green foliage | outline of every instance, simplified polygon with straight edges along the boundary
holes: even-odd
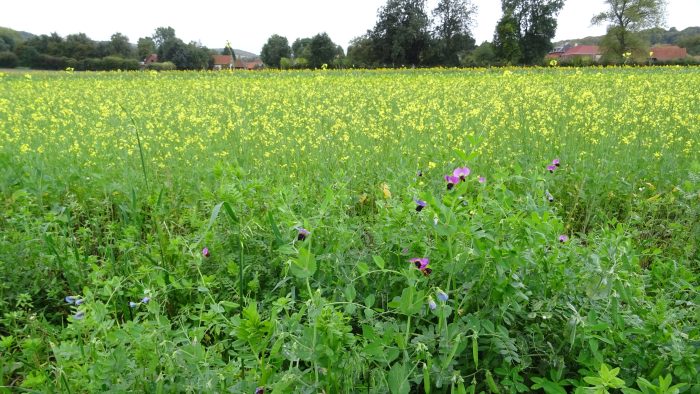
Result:
[[[429,28],[429,19],[425,10],[425,0],[387,0],[387,4],[380,9],[375,26],[368,34],[373,44],[373,58],[378,65],[400,67],[421,64],[421,58],[430,41]]]
[[[140,37],[137,42],[137,53],[139,60],[143,60],[151,54],[155,54],[157,50],[155,42],[151,37]]]
[[[0,68],[14,68],[18,66],[19,64],[19,60],[17,56],[12,52],[6,51],[4,52],[0,52]]]
[[[604,43],[610,52],[615,51],[619,54],[639,48],[639,41],[641,41],[636,33],[645,28],[661,25],[664,18],[665,6],[666,0],[606,0],[605,3],[607,9],[593,17],[591,23],[597,25],[607,22],[610,23],[605,39]]]
[[[520,45],[520,36],[518,22],[512,14],[505,14],[499,21],[497,25],[493,43],[494,51],[495,55],[505,64],[513,65],[518,63],[522,57],[522,51]]]
[[[283,57],[290,57],[291,51],[287,38],[276,34],[275,34],[268,38],[267,42],[263,45],[260,56],[264,64],[269,67],[278,68],[280,67],[280,62]]]
[[[332,65],[338,53],[337,47],[326,33],[322,33],[314,36],[309,44],[309,65],[313,68],[321,68],[323,64]]]

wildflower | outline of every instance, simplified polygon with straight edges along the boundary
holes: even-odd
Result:
[[[205,246],[202,250],[202,255],[207,258],[210,257],[210,252],[208,248],[206,247]]]
[[[547,167],[547,171],[548,169],[550,173],[552,173],[558,168],[554,165],[550,165],[548,166]]]
[[[416,211],[419,212],[427,205],[426,202],[419,199],[414,199],[414,200],[416,204]]]
[[[560,235],[558,238],[559,242],[564,243],[568,241],[569,239],[570,238],[566,235]]]
[[[131,301],[129,303],[129,307],[132,308],[136,308],[139,304],[135,302]]]
[[[76,301],[76,297],[72,296],[66,296],[65,299],[66,302],[70,304],[74,304]]]
[[[417,171],[417,176],[420,177],[424,176],[423,175],[423,172],[420,170]]]
[[[453,175],[454,177],[458,177],[461,181],[465,181],[467,176],[470,174],[471,170],[467,167],[463,167],[461,168],[457,168],[453,171]]]
[[[76,299],[75,301],[75,305],[77,306],[81,305],[85,302],[84,299]]]
[[[414,258],[409,260],[409,262],[413,263],[417,269],[418,269],[426,276],[430,275],[432,273],[432,269],[428,267],[429,263],[429,259],[427,258]]]
[[[482,176],[479,176],[478,181],[478,182],[483,184],[484,183],[486,182],[486,178]]]
[[[459,183],[460,179],[460,177],[447,175],[446,177],[445,175],[445,179],[448,183],[447,184],[447,190],[451,190],[455,185]]]
[[[384,183],[380,186],[382,186],[382,192],[384,196],[385,199],[387,199],[391,198],[392,195],[388,184]]]
[[[554,159],[551,164],[555,166],[556,167],[560,167],[560,161],[557,157],[557,159]]]
[[[446,302],[449,298],[448,294],[443,291],[444,290],[438,289],[436,293],[438,299],[443,302]]]
[[[431,310],[435,310],[437,308],[437,304],[436,303],[431,296],[428,300],[428,305]]]
[[[141,303],[146,304],[150,301],[150,297],[146,297],[148,296],[144,297],[141,301]]]
[[[554,198],[548,190],[546,190],[545,193],[545,195],[547,199],[549,202],[553,202],[554,200]]]
[[[262,386],[255,388],[255,394],[264,394],[265,392],[265,388]]]
[[[298,231],[298,234],[297,239],[300,241],[304,241],[306,238],[310,233],[310,232],[302,227],[298,226],[294,228]]]
[[[84,318],[85,314],[85,312],[83,311],[78,311],[77,313],[73,315],[73,318],[76,320],[80,320]]]

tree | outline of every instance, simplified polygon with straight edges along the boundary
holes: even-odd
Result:
[[[648,27],[661,25],[664,21],[666,0],[606,0],[607,9],[593,17],[591,23],[597,25],[607,22],[611,23],[610,24],[604,41],[609,52],[614,52],[619,57],[622,53],[630,51],[634,49],[639,49],[641,42],[636,34],[641,30]]]
[[[379,63],[390,64],[396,66],[421,64],[422,56],[427,47],[430,40],[429,29],[429,19],[425,11],[425,0],[387,0],[387,4],[379,10],[378,19],[373,30],[369,32],[373,45],[373,56]]]
[[[498,23],[495,32],[493,45],[496,56],[505,64],[516,64],[520,61],[522,54],[520,47],[519,40],[520,38],[517,20],[510,14],[505,14]]]
[[[311,38],[297,38],[292,45],[291,50],[292,48],[292,54],[294,58],[304,58],[308,59],[310,55],[310,48]]]
[[[175,30],[171,27],[158,27],[155,32],[152,38],[159,51],[160,47],[167,41],[172,40],[176,38]]]
[[[309,45],[309,49],[310,55],[308,59],[309,63],[312,68],[320,68],[324,65],[332,65],[333,61],[338,53],[337,47],[330,38],[326,32],[313,36]]]
[[[93,56],[96,48],[96,43],[85,34],[83,33],[79,33],[77,34],[73,34],[66,36],[63,46],[62,56],[63,56],[79,60],[85,59]]]
[[[473,23],[473,18],[476,12],[476,6],[473,5],[470,0],[441,0],[433,11],[433,15],[436,19],[436,25],[434,31],[438,55],[438,63],[449,66],[456,66],[460,64],[460,57],[473,48],[475,43],[470,30]]]
[[[144,59],[151,54],[156,53],[156,46],[154,40],[150,37],[143,37],[138,39],[137,46],[137,52],[139,59]]]
[[[544,57],[552,48],[551,39],[555,36],[557,25],[556,17],[564,4],[564,0],[502,0],[502,9],[504,14],[498,25],[504,34],[512,34],[513,28],[516,35],[520,52],[520,57],[517,61],[513,56],[515,52],[513,48],[506,49],[499,44],[506,43],[509,48],[513,37],[509,36],[494,42],[498,52],[507,52],[512,57],[503,59],[513,63],[537,64],[541,62]]]
[[[110,55],[114,55],[119,56],[125,58],[131,57],[133,53],[133,50],[129,41],[128,37],[118,32],[111,36],[109,45],[109,49]]]
[[[487,41],[485,41],[471,52],[464,60],[462,64],[469,67],[484,67],[492,65],[497,63],[498,58],[497,58],[493,44]]]
[[[287,38],[276,34],[273,34],[264,45],[261,52],[261,59],[266,66],[278,68],[280,67],[280,59],[284,57],[289,57],[291,54],[291,50]]]
[[[347,62],[349,66],[354,67],[366,68],[374,66],[373,47],[372,39],[366,35],[355,38],[351,41],[347,51]]]

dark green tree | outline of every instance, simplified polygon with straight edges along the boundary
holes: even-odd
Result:
[[[156,53],[156,46],[154,40],[150,37],[143,37],[138,39],[137,46],[137,52],[139,59],[143,60],[144,59],[151,54]]]
[[[643,45],[637,34],[640,30],[649,27],[662,25],[664,19],[666,0],[606,0],[605,2],[607,9],[593,17],[591,23],[597,25],[609,22],[608,29],[604,42],[607,52],[611,53],[618,57],[623,53],[631,50],[638,49]]]
[[[83,33],[76,34],[67,35],[64,41],[62,54],[63,56],[79,60],[85,59],[94,55],[96,47],[96,43],[85,34]]]
[[[430,41],[429,26],[429,19],[425,11],[425,0],[387,0],[386,5],[379,10],[378,19],[373,29],[369,34],[373,42],[373,52],[375,60],[379,63],[392,66],[419,65]]]
[[[134,52],[132,47],[127,36],[126,36],[118,32],[111,36],[109,44],[109,49],[110,55],[113,55],[125,58],[129,58],[133,56]]]
[[[13,51],[16,47],[17,42],[15,38],[12,34],[5,33],[1,31],[0,32],[0,52],[11,51]]]
[[[493,65],[498,62],[498,58],[496,55],[495,49],[492,43],[485,41],[471,52],[464,60],[462,63],[462,65],[470,67],[485,67]]]
[[[451,66],[456,66],[460,64],[460,58],[466,55],[466,53],[474,48],[475,41],[472,36],[470,29],[473,23],[473,19],[476,12],[476,7],[472,4],[470,0],[441,0],[433,11],[433,15],[436,19],[436,24],[434,30],[434,37],[437,54],[436,62],[442,65]]]
[[[556,17],[564,4],[564,0],[502,0],[502,9],[504,14],[502,21],[509,19],[503,26],[507,33],[510,25],[514,22],[520,50],[520,57],[517,62],[528,64],[538,64],[552,48],[551,39],[556,35],[557,22]],[[514,58],[508,58],[509,62],[513,62]]]
[[[309,45],[310,56],[308,57],[310,67],[315,68],[319,68],[323,65],[331,66],[338,53],[337,47],[330,38],[326,32],[315,35],[312,39]]]
[[[310,55],[309,51],[310,49],[311,38],[297,38],[293,43],[291,48],[292,50],[292,55],[295,59],[298,58],[304,58],[308,59]]]
[[[273,34],[267,41],[262,48],[261,55],[261,59],[265,65],[270,67],[279,68],[281,58],[291,56],[291,50],[287,38],[276,34]]]
[[[517,20],[510,14],[504,14],[504,15],[497,24],[493,44],[495,53],[498,59],[504,64],[516,64],[520,61],[522,54],[519,41],[520,39],[519,29]]]
[[[176,39],[175,30],[171,27],[158,27],[155,32],[152,38],[157,48],[160,52],[160,47],[167,41]]]
[[[367,68],[375,66],[375,61],[373,51],[373,42],[371,38],[366,35],[355,38],[351,41],[347,51],[347,64],[351,67]]]

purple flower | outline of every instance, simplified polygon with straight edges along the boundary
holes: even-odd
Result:
[[[445,178],[445,179],[448,183],[447,184],[447,190],[451,190],[455,185],[459,183],[460,179],[459,177],[455,176],[446,175]]]
[[[264,394],[265,392],[265,388],[262,386],[255,388],[255,394]]]
[[[438,299],[443,302],[446,302],[449,298],[448,294],[443,291],[439,289],[438,289],[436,293]]]
[[[434,300],[433,300],[431,296],[428,301],[428,305],[431,310],[435,310],[437,307],[437,305]]]
[[[462,181],[465,181],[467,176],[470,174],[471,170],[467,167],[462,167],[460,168],[456,168],[453,172],[453,176],[458,178]]]
[[[85,312],[83,311],[78,311],[77,313],[73,315],[73,318],[76,320],[82,320],[85,316]]]
[[[202,250],[202,255],[207,258],[210,257],[210,252],[208,248],[206,247],[205,246]]]
[[[298,235],[297,238],[299,241],[304,241],[306,238],[310,233],[309,231],[302,227],[298,226],[294,228],[298,231]]]
[[[414,199],[415,202],[417,206],[416,207],[416,211],[419,212],[427,205],[426,202],[419,199]]]
[[[546,190],[545,193],[545,195],[547,199],[549,202],[553,202],[554,200],[554,198],[548,190]]]
[[[547,167],[547,171],[548,169],[550,173],[553,173],[557,168],[558,167],[554,165],[550,165],[548,166]]]
[[[559,167],[560,165],[560,160],[557,158],[552,161],[552,165],[556,166],[554,167]]]
[[[486,178],[482,176],[481,175],[478,179],[479,183],[483,183],[482,184],[486,182]]]
[[[77,306],[81,305],[86,301],[83,299],[76,299],[75,301],[75,305]]]
[[[427,258],[413,258],[409,260],[409,262],[413,263],[417,269],[418,269],[426,276],[430,275],[432,273],[432,269],[428,267],[429,263],[429,259]]]
[[[139,304],[135,302],[131,301],[129,303],[129,307],[132,308],[136,308]]]
[[[72,296],[66,296],[65,299],[66,302],[70,304],[75,304],[76,300],[76,297]]]
[[[569,239],[570,238],[566,235],[560,235],[558,238],[559,242],[564,243],[568,241]]]
[[[140,302],[145,304],[149,302],[150,301],[150,297],[146,297],[148,296],[145,297],[141,300],[142,301]]]

